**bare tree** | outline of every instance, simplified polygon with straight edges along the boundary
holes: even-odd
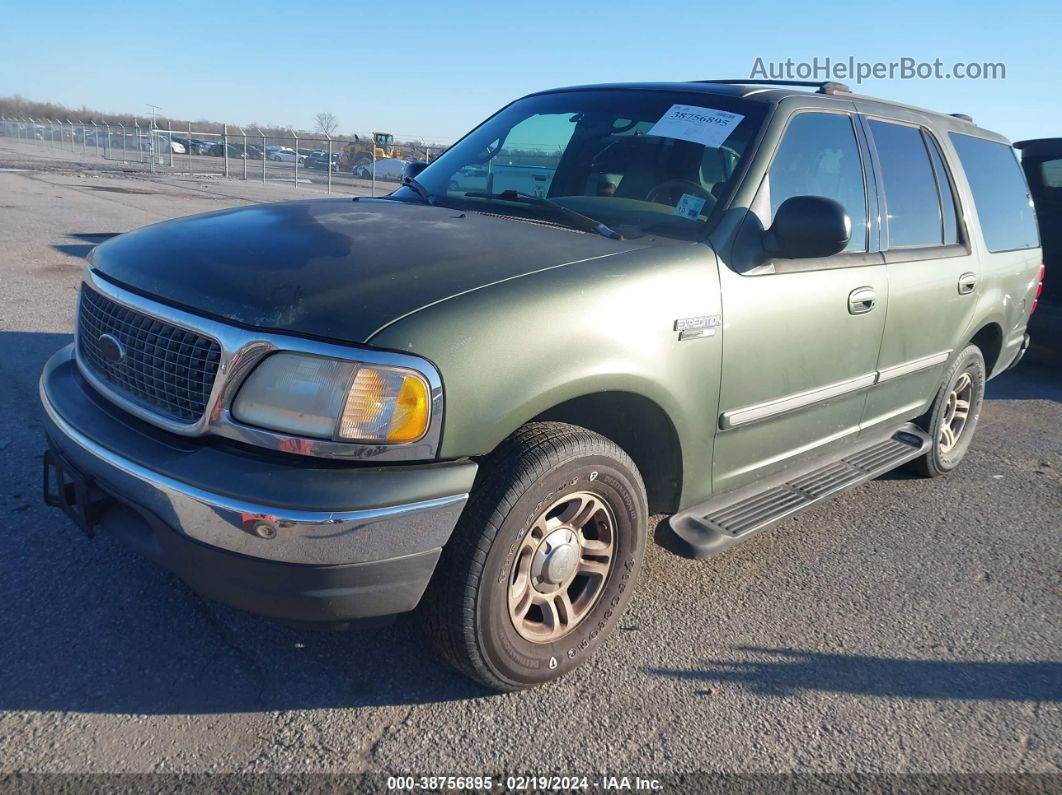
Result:
[[[314,116],[315,127],[316,131],[327,136],[333,135],[338,127],[338,120],[335,115],[329,112],[320,112]]]

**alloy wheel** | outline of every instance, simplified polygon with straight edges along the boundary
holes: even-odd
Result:
[[[964,371],[955,382],[948,396],[940,428],[939,440],[940,450],[945,453],[950,452],[958,442],[967,422],[973,396],[974,382],[972,376],[968,371]]]
[[[521,541],[510,572],[507,607],[515,629],[524,639],[538,643],[553,642],[567,635],[590,613],[602,593],[613,564],[616,522],[611,509],[600,496],[587,492],[577,492],[557,500],[539,514]]]

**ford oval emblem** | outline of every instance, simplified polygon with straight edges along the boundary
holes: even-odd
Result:
[[[124,345],[113,335],[109,333],[100,334],[99,341],[99,351],[102,359],[111,364],[119,364],[126,358],[126,351]]]

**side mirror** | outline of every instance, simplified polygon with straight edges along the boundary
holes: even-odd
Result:
[[[833,199],[817,196],[797,196],[786,199],[778,209],[771,227],[763,232],[763,245],[768,256],[775,258],[814,258],[831,256],[845,250],[851,238],[851,220],[842,205]]]
[[[404,165],[402,177],[404,183],[408,180],[414,179],[418,175],[428,166],[428,163],[424,161],[412,161]]]

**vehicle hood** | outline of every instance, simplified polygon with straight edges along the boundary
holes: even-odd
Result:
[[[92,252],[91,267],[113,282],[189,310],[252,327],[350,342],[367,342],[376,331],[394,320],[455,295],[536,271],[641,248],[647,243],[621,241],[542,224],[385,199],[329,199],[258,205],[167,221],[110,239]]]

